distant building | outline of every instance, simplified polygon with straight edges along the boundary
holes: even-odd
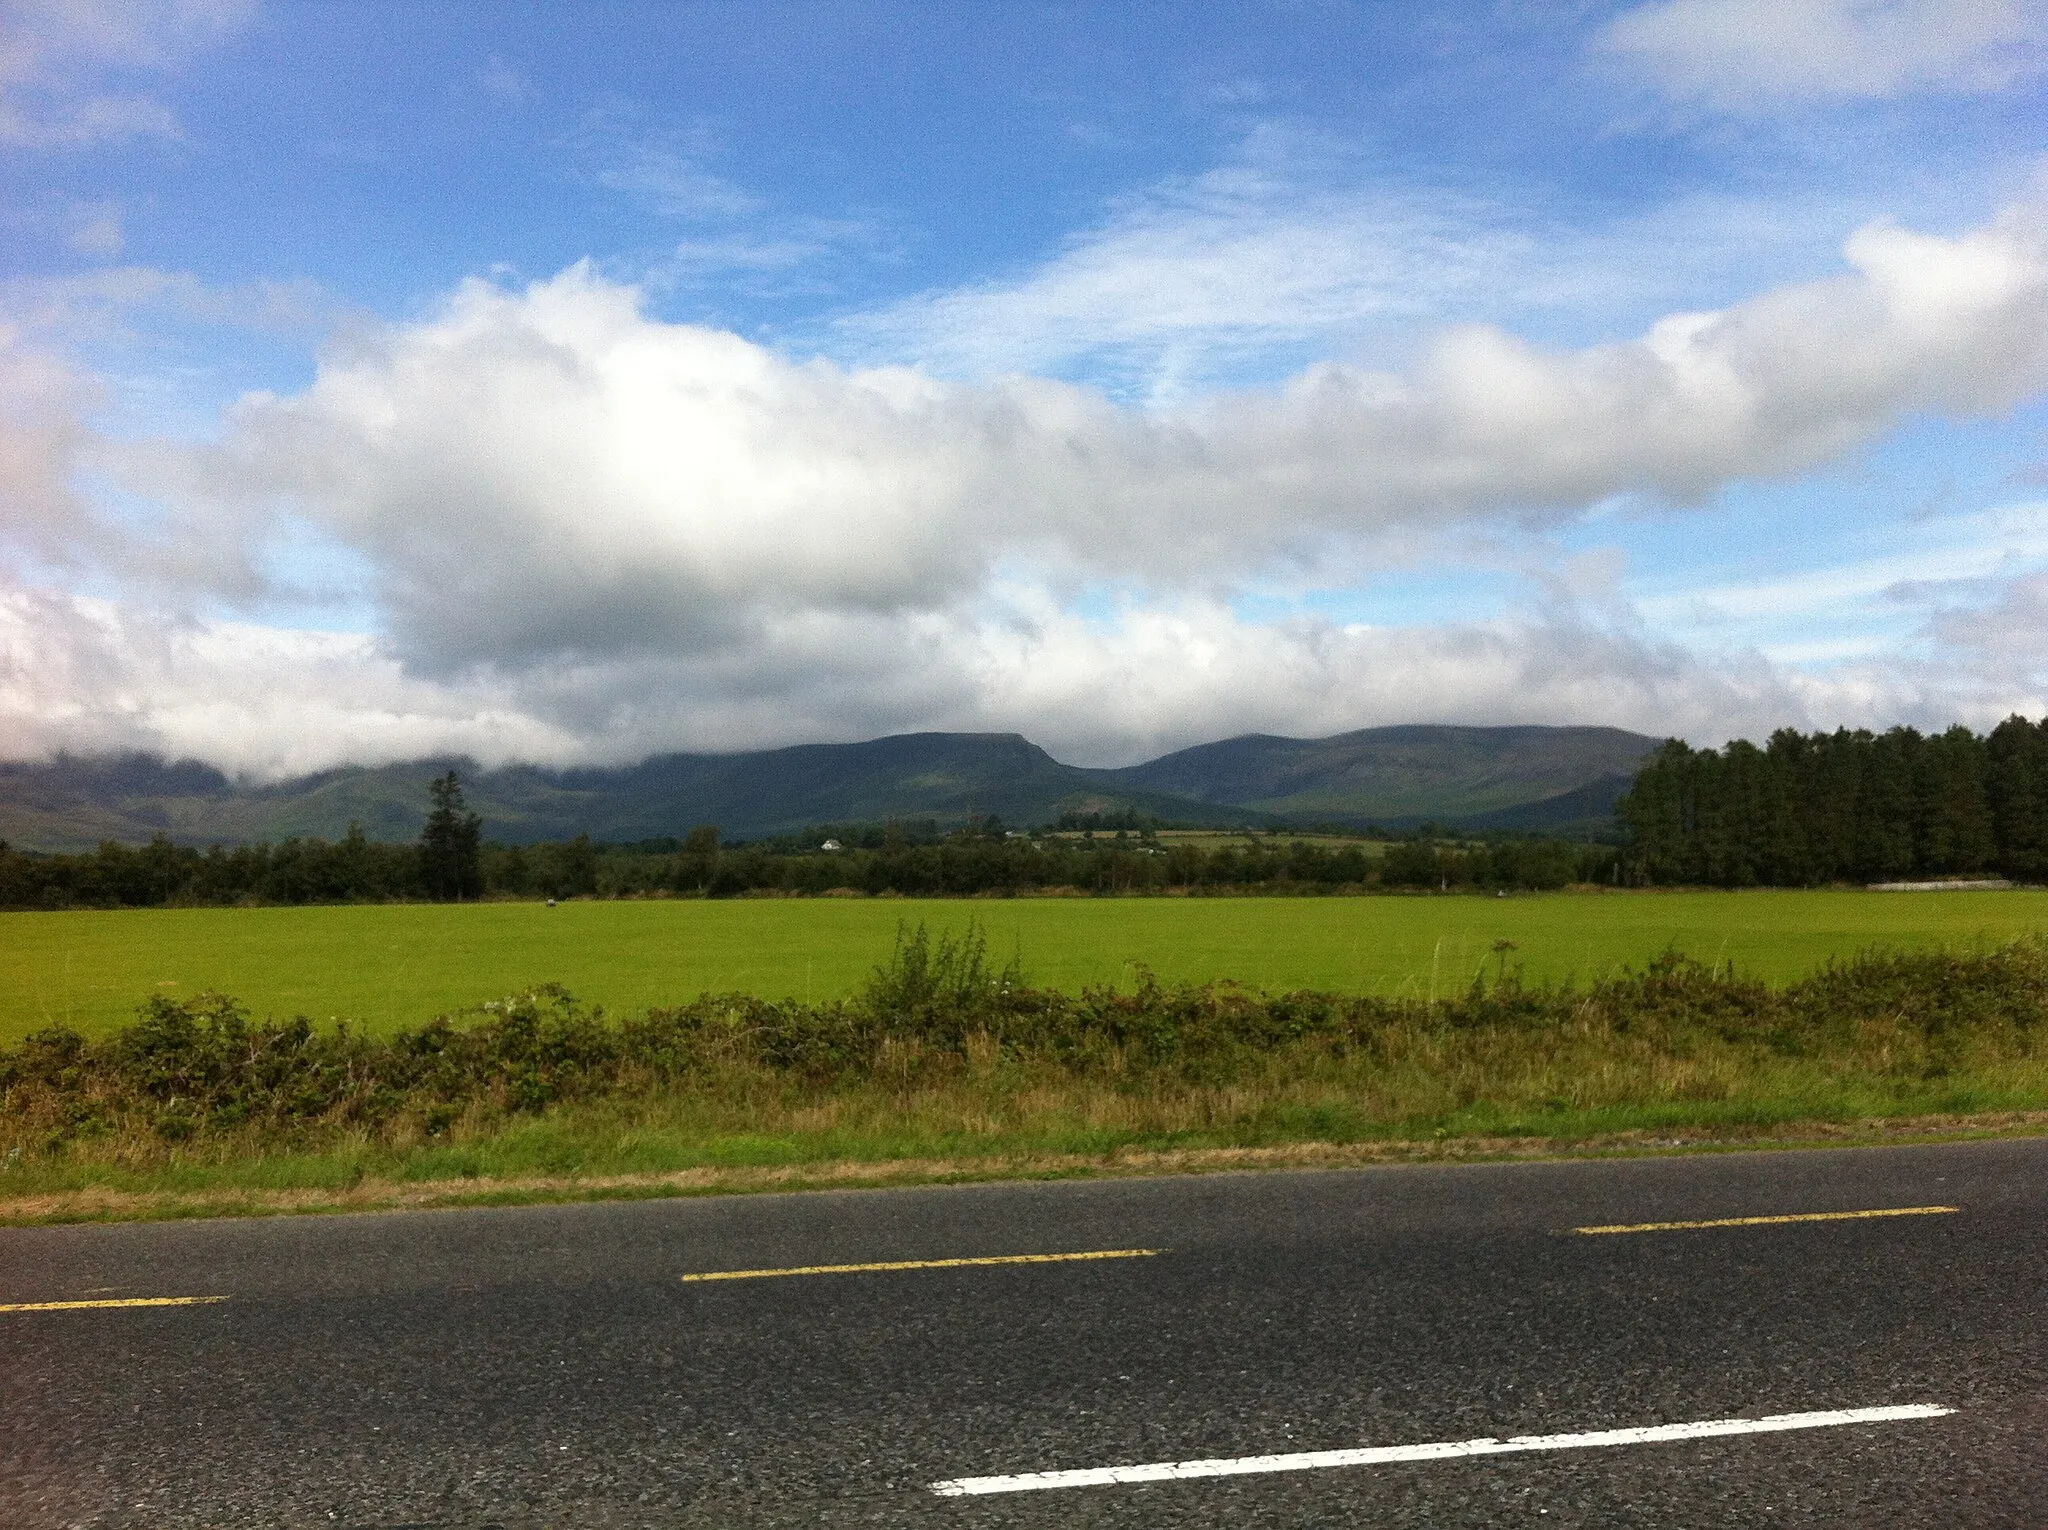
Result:
[[[829,838],[821,844],[820,849],[827,852],[835,852],[843,849],[841,842],[835,838]]]

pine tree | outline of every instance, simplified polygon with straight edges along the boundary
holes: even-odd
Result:
[[[1682,740],[1669,740],[1640,771],[1632,785],[1616,804],[1616,815],[1628,831],[1631,847],[1628,860],[1631,875],[1657,883],[1683,880],[1691,826],[1686,808],[1694,753]]]
[[[466,810],[458,777],[452,769],[430,783],[431,809],[420,836],[418,849],[420,880],[428,897],[441,901],[458,901],[479,897],[483,890],[480,816]]]
[[[1927,741],[1919,761],[1920,870],[1933,875],[1983,872],[1995,864],[1993,823],[1986,792],[1987,759],[1985,743],[1966,727],[1958,725]]]
[[[1872,737],[1867,731],[1838,729],[1833,735],[1815,735],[1813,763],[1802,800],[1802,813],[1808,825],[1808,839],[1812,849],[1811,880],[1818,884],[1854,879],[1859,874],[1858,829],[1869,766]]]
[[[1998,725],[1986,740],[1988,793],[1996,847],[1996,864],[2004,874],[2017,880],[2039,881],[2048,873],[2048,802],[2048,734],[2016,714]]]
[[[1925,740],[1914,728],[1896,727],[1869,741],[1858,818],[1856,879],[1867,882],[1909,877],[1919,870],[1915,778]]]
[[[1780,729],[1771,736],[1766,750],[1763,816],[1760,826],[1759,879],[1768,885],[1789,886],[1811,885],[1816,879],[1815,855],[1806,829],[1811,821],[1807,800],[1815,745],[1795,730]]]

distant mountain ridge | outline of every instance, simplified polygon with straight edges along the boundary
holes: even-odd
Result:
[[[1412,725],[1368,729],[1313,741],[1255,734],[1192,747],[1114,774],[1138,788],[1297,819],[1374,817],[1376,822],[1467,821],[1579,790],[1610,776],[1633,777],[1637,764],[1661,742],[1618,729],[1583,727],[1474,727]]]
[[[140,843],[159,833],[191,844],[342,836],[353,821],[372,839],[408,840],[420,830],[429,779],[453,767],[492,839],[520,843],[575,836],[622,842],[682,834],[695,824],[716,823],[729,835],[756,836],[823,824],[923,818],[948,823],[993,814],[1012,824],[1045,823],[1067,813],[1134,811],[1172,821],[1272,825],[1320,821],[1588,831],[1611,821],[1613,803],[1659,740],[1613,728],[1469,727],[1410,725],[1310,739],[1249,735],[1185,749],[1137,766],[1105,770],[1065,765],[1017,734],[925,733],[734,754],[667,754],[629,766],[558,769],[516,765],[487,770],[461,758],[432,758],[376,767],[342,767],[272,784],[240,784],[209,765],[138,755],[0,764],[0,838],[25,849],[82,849],[107,839]]]

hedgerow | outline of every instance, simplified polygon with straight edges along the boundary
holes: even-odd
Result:
[[[1779,988],[1673,954],[1587,985],[1525,986],[1507,965],[1461,994],[1431,1001],[1311,992],[1268,994],[1229,983],[1164,984],[1142,969],[1131,991],[1097,987],[1072,995],[1029,987],[1015,965],[993,966],[979,931],[934,939],[921,927],[900,932],[894,952],[852,999],[814,1004],[725,993],[616,1020],[557,985],[542,985],[384,1037],[300,1018],[255,1020],[230,996],[149,997],[132,1026],[98,1040],[55,1026],[0,1054],[0,1148],[45,1155],[106,1133],[170,1145],[214,1138],[296,1145],[342,1130],[437,1135],[467,1116],[519,1117],[569,1102],[650,1095],[740,1078],[817,1091],[885,1084],[903,1088],[1008,1064],[1142,1087],[1218,1085],[1249,1077],[1276,1058],[1418,1056],[1418,1040],[1499,1037],[1539,1050],[1550,1037],[1675,1058],[1712,1046],[1762,1060],[1853,1056],[1902,1077],[1936,1078],[1974,1058],[2028,1054],[2039,1042],[2048,1008],[2048,940],[1970,951],[1869,952]]]

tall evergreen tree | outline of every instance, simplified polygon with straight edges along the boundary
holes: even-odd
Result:
[[[1998,725],[1986,741],[1986,786],[2000,871],[2018,880],[2040,880],[2048,875],[2048,733],[2016,714]]]
[[[1926,741],[1917,771],[1920,799],[1917,808],[1920,842],[1919,871],[1936,875],[1986,871],[1995,864],[1993,830],[1986,789],[1987,760],[1984,741],[1960,724]]]
[[[458,777],[452,769],[430,783],[431,809],[419,839],[418,853],[421,884],[428,897],[442,901],[458,901],[480,897],[483,887],[480,816],[466,809]]]
[[[1809,826],[1808,834],[1813,850],[1810,865],[1810,880],[1818,884],[1854,878],[1858,873],[1858,830],[1872,737],[1868,732],[1838,729],[1833,735],[1814,737],[1814,757],[1799,807]]]
[[[1629,876],[1653,882],[1668,883],[1686,881],[1688,847],[1692,823],[1686,806],[1693,787],[1694,751],[1681,740],[1668,740],[1643,768],[1616,805],[1616,814],[1628,831],[1632,847],[1628,862]]]
[[[1857,821],[1856,878],[1867,882],[1911,876],[1916,870],[1916,797],[1914,775],[1925,740],[1916,730],[1896,726],[1869,742]]]
[[[1781,729],[1771,736],[1766,750],[1763,818],[1758,827],[1759,844],[1758,879],[1769,885],[1790,886],[1809,885],[1817,880],[1804,807],[1814,750],[1812,744],[1795,730]]]

